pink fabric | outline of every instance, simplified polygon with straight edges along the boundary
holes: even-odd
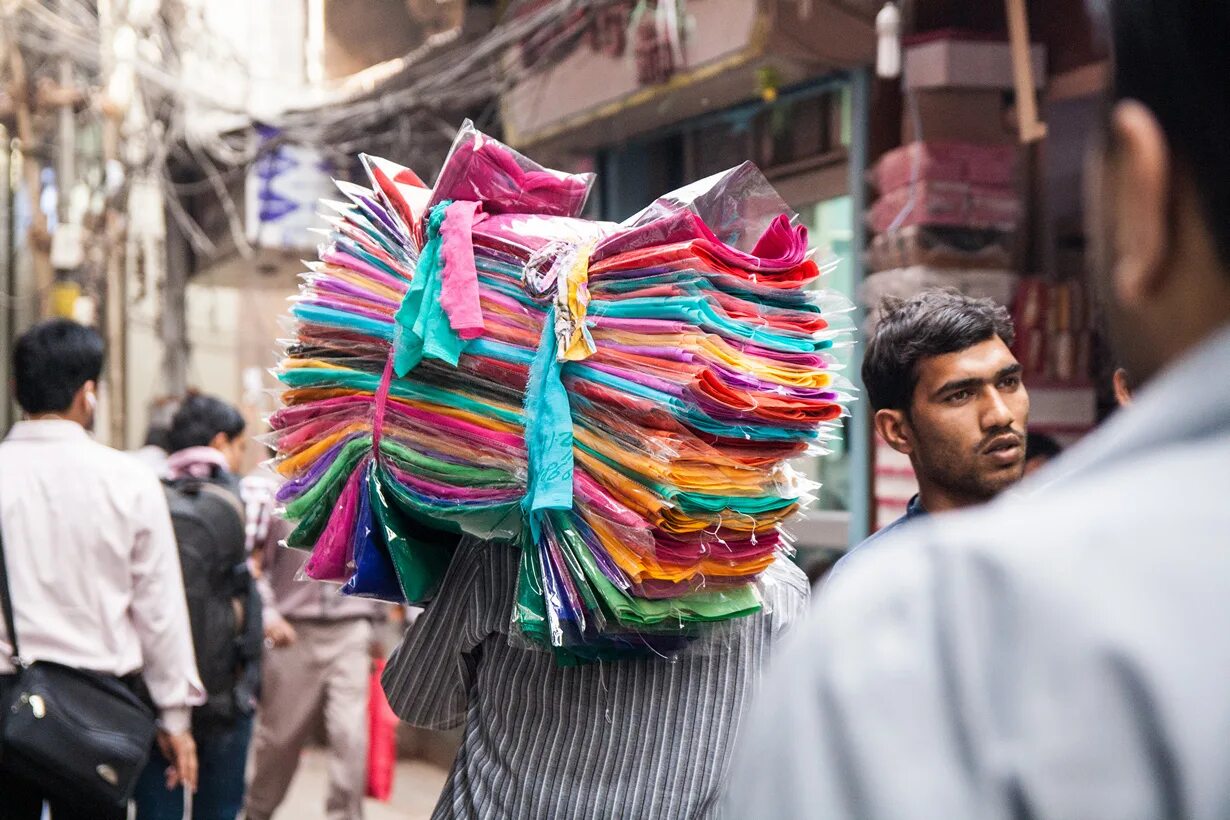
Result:
[[[591,256],[591,264],[628,252],[659,246],[693,243],[724,263],[735,267],[753,271],[783,271],[792,269],[806,261],[807,233],[805,226],[793,226],[786,215],[778,215],[759,238],[751,254],[739,250],[723,242],[695,212],[684,209],[669,213],[638,226],[620,229],[598,244]]]
[[[350,475],[329,519],[303,569],[307,577],[320,581],[345,582],[352,573],[353,546],[352,538],[358,511],[361,483],[367,463],[365,459]]]
[[[215,467],[229,472],[229,464],[223,453],[211,447],[199,446],[183,449],[169,456],[166,467],[167,477],[173,480],[190,477],[204,479],[212,477]]]
[[[469,340],[480,337],[484,330],[483,317],[479,301],[479,290],[472,235],[474,224],[484,217],[479,211],[480,204],[472,201],[456,201],[447,207],[444,221],[440,229],[442,272],[441,304],[452,328],[463,339]]]

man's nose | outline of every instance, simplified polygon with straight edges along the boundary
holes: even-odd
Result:
[[[999,428],[1011,427],[1015,421],[1014,414],[998,390],[990,389],[984,401],[984,407],[982,415],[982,427],[987,430]]]

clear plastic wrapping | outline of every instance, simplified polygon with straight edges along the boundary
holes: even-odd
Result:
[[[461,536],[508,540],[522,551],[513,634],[570,662],[677,650],[700,639],[719,647],[721,626],[764,608],[766,571],[791,548],[783,527],[813,498],[815,486],[787,467],[790,459],[827,448],[853,391],[832,352],[852,334],[848,302],[811,287],[822,274],[793,215],[755,167],[748,163],[665,196],[622,225],[577,219],[593,178],[547,170],[466,124],[431,191],[407,169],[376,157],[364,157],[371,185],[338,184],[343,200],[327,203],[325,238],[291,306],[291,333],[278,369],[283,407],[270,418],[274,468],[286,479],[278,500],[295,527],[287,543],[312,551],[307,576],[342,584],[343,593],[422,603],[431,600]],[[533,502],[547,477],[551,482],[551,504]]]

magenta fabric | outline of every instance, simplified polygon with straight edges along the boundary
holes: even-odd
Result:
[[[479,299],[479,290],[472,235],[474,224],[483,218],[478,202],[456,201],[446,208],[444,221],[440,229],[441,243],[442,280],[440,301],[452,329],[463,339],[468,340],[480,337],[485,329]]]
[[[304,568],[305,574],[312,579],[339,583],[347,581],[352,573],[353,543],[352,537],[359,505],[359,494],[363,487],[363,479],[366,474],[366,469],[356,468],[349,477],[335,507]]]

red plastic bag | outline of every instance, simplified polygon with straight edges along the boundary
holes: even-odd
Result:
[[[370,677],[368,710],[369,728],[369,739],[366,796],[386,802],[391,798],[396,760],[396,730],[398,719],[388,702],[380,682],[385,666],[385,661],[381,659],[373,661],[373,670]]]

